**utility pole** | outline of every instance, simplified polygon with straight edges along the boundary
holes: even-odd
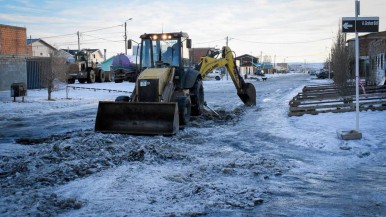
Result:
[[[126,32],[127,28],[127,25],[126,20],[124,26],[125,24],[125,34],[124,38],[125,42],[125,55],[127,55],[127,30]]]
[[[78,40],[78,51],[80,51],[80,34],[78,30],[77,34]]]
[[[274,56],[274,69],[276,66],[276,53]]]
[[[226,45],[228,48],[228,40],[229,40],[227,35],[226,40]]]
[[[124,24],[125,30],[124,41],[125,39],[125,55],[127,55],[127,49],[128,51],[127,44],[127,21],[132,20],[132,18],[130,18],[126,20]]]

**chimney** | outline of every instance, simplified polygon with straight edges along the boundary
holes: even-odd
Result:
[[[106,61],[106,49],[104,49],[104,61]]]

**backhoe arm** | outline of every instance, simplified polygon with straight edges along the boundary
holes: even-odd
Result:
[[[226,67],[237,90],[238,95],[245,105],[250,106],[256,105],[256,93],[254,85],[250,83],[246,83],[240,74],[236,66],[232,51],[229,47],[224,46],[222,49],[222,58],[218,59],[214,57],[216,53],[211,53],[205,57],[201,57],[201,62],[199,65],[198,70],[202,78],[205,78],[210,72],[219,67],[225,66]]]

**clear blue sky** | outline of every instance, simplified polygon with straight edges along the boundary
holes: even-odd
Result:
[[[26,27],[28,37],[41,38],[56,47],[77,49],[77,31],[81,32],[81,48],[90,48],[107,49],[108,56],[124,52],[124,22],[130,18],[134,18],[127,22],[127,37],[138,41],[140,35],[146,32],[154,32],[183,31],[189,33],[195,47],[216,47],[220,48],[226,44],[225,37],[229,37],[229,45],[238,55],[251,54],[258,57],[268,55],[273,59],[276,55],[276,62],[323,62],[327,57],[332,43],[340,24],[340,18],[354,16],[354,0],[211,0],[180,1],[134,0],[103,1],[45,0],[0,0],[0,23],[10,25]],[[386,30],[386,0],[361,0],[361,16],[380,16],[380,30]]]

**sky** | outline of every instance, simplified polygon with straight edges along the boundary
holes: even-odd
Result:
[[[354,17],[355,0],[240,0],[236,1],[226,0],[197,0],[193,1],[177,0],[121,0],[109,1],[87,0],[82,1],[68,0],[0,0],[0,24],[18,26],[27,28],[27,37],[40,38],[57,48],[64,49],[78,49],[77,32],[80,31],[80,48],[107,49],[107,57],[125,52],[124,37],[125,33],[124,22],[127,26],[127,38],[139,42],[139,36],[144,33],[167,32],[187,32],[192,40],[193,47],[209,47],[220,48],[225,45],[228,36],[228,45],[238,56],[248,54],[258,57],[266,57],[277,63],[286,62],[324,62],[328,57],[330,50],[340,26],[342,17]],[[379,16],[380,21],[379,31],[386,31],[386,25],[385,0],[361,0],[361,17]],[[353,34],[348,34],[348,39],[356,36]],[[133,53],[129,49],[128,54]]]

